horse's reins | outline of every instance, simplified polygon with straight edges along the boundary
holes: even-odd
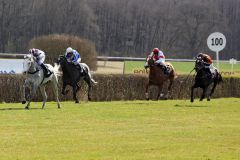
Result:
[[[40,71],[38,68],[36,71],[32,72],[29,71],[26,73],[30,74],[34,74]]]
[[[187,81],[190,75],[195,69],[195,66],[190,72],[186,78],[181,82],[179,83],[181,83],[178,95],[179,98],[179,94],[180,95],[183,83],[183,82]],[[196,73],[195,71],[194,76]]]

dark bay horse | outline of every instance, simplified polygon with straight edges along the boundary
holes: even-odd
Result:
[[[201,101],[205,98],[209,85],[213,83],[213,86],[210,93],[207,95],[207,99],[209,102],[212,95],[214,92],[216,86],[222,81],[222,77],[220,73],[216,70],[215,69],[215,74],[213,78],[211,74],[210,76],[209,73],[208,68],[206,68],[204,62],[198,58],[195,62],[195,70],[197,73],[195,77],[195,82],[193,86],[191,88],[191,102],[195,101],[194,100],[194,89],[199,87],[203,90],[202,94],[200,98],[200,102]]]
[[[149,68],[150,66],[149,78],[148,82],[146,86],[145,95],[146,95],[146,99],[149,100],[148,90],[149,86],[154,85],[158,86],[158,92],[157,99],[159,99],[162,94],[162,89],[165,82],[169,80],[169,83],[167,95],[166,94],[165,99],[168,99],[169,94],[171,90],[173,82],[176,77],[176,73],[174,68],[170,63],[166,62],[165,63],[169,71],[169,75],[165,75],[163,70],[158,66],[155,64],[153,58],[149,58],[147,61]]]
[[[73,98],[75,101],[75,103],[79,103],[79,101],[76,96],[76,94],[79,90],[80,88],[79,84],[78,84],[81,78],[88,84],[88,100],[91,101],[91,96],[92,84],[96,84],[98,83],[94,80],[93,80],[91,76],[89,67],[84,63],[81,63],[81,64],[83,71],[84,72],[80,72],[80,71],[73,63],[69,62],[68,62],[66,57],[61,55],[58,59],[57,61],[57,65],[58,63],[62,69],[63,74],[62,77],[63,86],[62,87],[62,94],[64,95],[68,94],[65,91],[67,85],[69,85],[72,87],[73,91]]]

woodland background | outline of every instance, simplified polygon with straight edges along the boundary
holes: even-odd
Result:
[[[206,44],[206,40],[209,34],[216,31],[222,32],[227,37],[227,47],[221,52],[220,59],[228,59],[233,57],[240,60],[240,0],[0,0],[0,52],[23,53],[27,52],[28,44],[31,39],[44,35],[55,34],[68,34],[81,37],[90,40],[95,44],[98,55],[145,57],[148,52],[154,47],[158,47],[166,53],[167,58],[193,58],[198,52],[209,52],[214,58],[214,53],[210,52]]]

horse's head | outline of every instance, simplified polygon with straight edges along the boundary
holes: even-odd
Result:
[[[57,60],[56,63],[62,67],[67,63],[67,59],[64,55],[60,55]]]
[[[195,62],[195,68],[196,72],[197,72],[205,67],[203,60],[199,57],[198,57]]]
[[[153,57],[148,57],[147,60],[147,62],[150,67],[153,66],[154,66],[154,62]]]
[[[34,68],[35,67],[35,63],[34,58],[31,54],[28,54],[24,56],[24,62],[23,67],[24,65],[23,69],[23,73],[25,73]]]

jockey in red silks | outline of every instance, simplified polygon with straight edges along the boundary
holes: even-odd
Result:
[[[44,72],[44,76],[47,77],[49,77],[52,73],[52,72],[48,70],[46,66],[44,65],[45,57],[46,57],[45,52],[39,49],[37,49],[33,48],[29,50],[29,54],[33,55],[33,57],[36,57],[34,59],[39,66],[41,66],[41,68],[42,68]]]
[[[160,66],[164,72],[164,74],[168,75],[169,73],[165,64],[165,57],[163,52],[157,48],[154,48],[148,57],[147,62],[148,60],[149,58],[153,58],[153,61],[154,59],[156,65]],[[145,68],[149,67],[148,66],[148,65],[146,61]]]
[[[200,52],[197,56],[197,59],[199,59],[203,61],[205,68],[208,68],[209,74],[213,75],[214,77],[214,73],[218,70],[213,66],[213,61],[211,57],[207,54],[201,53]]]

